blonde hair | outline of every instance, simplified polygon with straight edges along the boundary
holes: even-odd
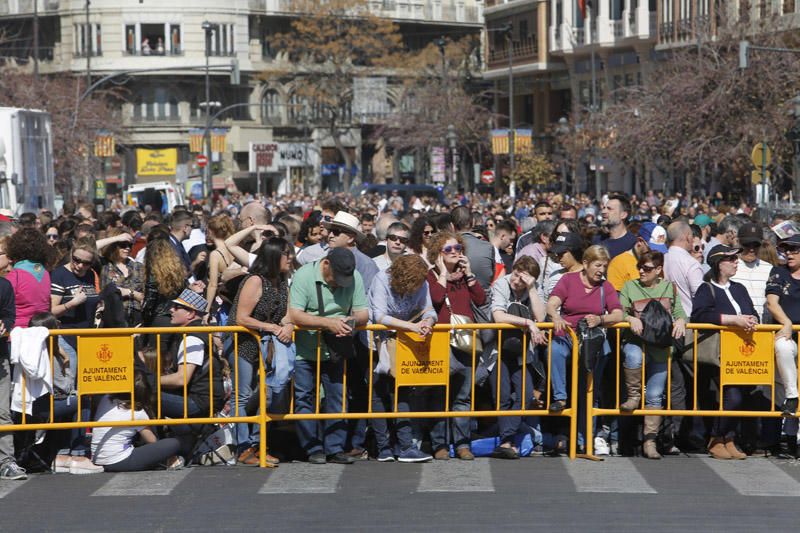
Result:
[[[94,237],[86,236],[83,237],[79,238],[74,241],[71,250],[71,254],[73,254],[77,251],[84,251],[92,254],[92,260],[97,259],[98,253]]]
[[[169,240],[161,239],[155,239],[147,244],[146,251],[145,267],[147,280],[153,279],[157,285],[159,294],[166,296],[171,296],[179,293],[184,288],[186,279],[188,275],[182,262]]]
[[[596,261],[600,261],[609,262],[610,258],[609,254],[606,248],[600,245],[592,245],[584,251],[582,260],[585,265]]]

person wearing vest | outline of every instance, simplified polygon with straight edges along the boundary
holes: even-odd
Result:
[[[178,342],[174,357],[175,372],[160,376],[162,415],[171,418],[184,418],[184,401],[186,407],[185,416],[189,418],[211,416],[223,407],[222,364],[220,359],[215,358],[212,363],[208,343],[208,334],[188,333]],[[207,308],[207,301],[200,295],[188,289],[184,289],[180,296],[174,300],[171,312],[171,322],[173,326],[186,327],[201,326],[203,317]],[[209,381],[209,375],[212,371],[213,363],[213,395]],[[187,396],[184,400],[183,392],[185,380]],[[209,403],[213,400],[213,406]]]

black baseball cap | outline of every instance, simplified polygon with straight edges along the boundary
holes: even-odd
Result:
[[[741,252],[741,248],[737,248],[731,247],[724,245],[720,244],[715,246],[710,250],[706,259],[707,263],[710,265],[721,260],[724,256],[735,256]]]
[[[353,253],[348,248],[338,247],[330,250],[327,257],[330,263],[334,278],[337,287],[350,287],[353,283],[353,276],[355,269],[355,258]]]
[[[583,248],[583,239],[577,233],[559,233],[552,244],[550,252],[557,255],[568,251],[579,250]]]
[[[761,229],[757,224],[751,223],[747,223],[742,225],[738,232],[738,237],[740,244],[761,244],[763,241],[763,233]]]
[[[778,249],[795,248],[800,248],[800,234],[794,234],[780,241],[777,246]]]

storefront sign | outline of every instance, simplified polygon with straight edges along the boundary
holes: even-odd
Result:
[[[177,149],[173,148],[158,150],[136,149],[137,161],[137,174],[140,176],[173,176],[176,174],[177,160]]]

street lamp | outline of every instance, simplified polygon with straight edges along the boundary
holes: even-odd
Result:
[[[215,26],[204,20],[201,26],[205,34],[205,109],[206,125],[205,154],[209,160],[204,169],[205,176],[203,182],[203,199],[206,200],[213,189],[211,178],[211,140],[208,132],[210,128],[211,120],[210,75],[210,56],[211,34]]]
[[[435,43],[439,49],[441,55],[442,61],[442,79],[444,80],[446,76],[446,57],[445,50],[447,42],[444,37],[439,37],[435,42]]]
[[[456,166],[457,149],[457,136],[454,125],[450,124],[447,129],[446,139],[451,151],[451,179],[458,189]]]
[[[558,121],[558,125],[556,129],[556,132],[559,137],[559,149],[561,153],[561,169],[562,177],[561,192],[566,194],[567,184],[566,159],[567,155],[565,147],[562,139],[570,132],[567,117],[561,117]]]

